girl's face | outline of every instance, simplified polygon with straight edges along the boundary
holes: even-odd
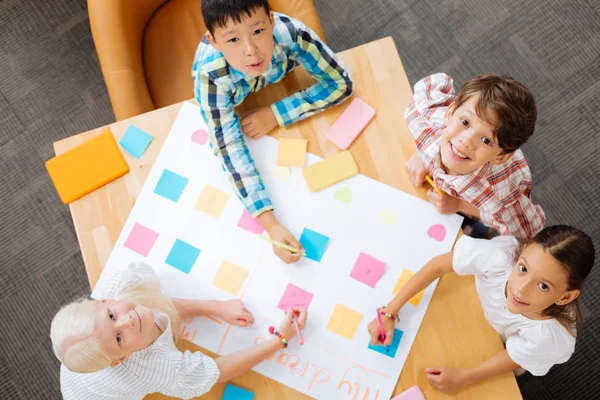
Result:
[[[111,358],[115,364],[123,360],[132,353],[144,349],[153,343],[153,327],[155,320],[154,313],[146,307],[141,305],[122,300],[114,300],[110,299],[98,302],[97,307],[95,323],[95,330],[94,334],[101,346]]]
[[[509,277],[506,287],[506,300],[508,310],[515,314],[521,314],[532,319],[543,319],[542,311],[554,304],[565,305],[574,300],[579,294],[579,290],[568,290],[568,275],[560,263],[540,246],[534,243],[527,246],[522,252]]]

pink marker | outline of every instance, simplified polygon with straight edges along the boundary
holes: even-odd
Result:
[[[302,346],[304,342],[302,337],[301,332],[299,328],[296,315],[294,314],[293,316],[293,320],[300,346],[301,344]]]
[[[382,343],[384,342],[386,338],[384,329],[383,328],[383,324],[382,320],[381,315],[378,309],[377,310],[377,315],[378,325],[380,332],[380,339]]]

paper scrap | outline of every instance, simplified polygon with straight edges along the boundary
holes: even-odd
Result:
[[[350,340],[352,340],[363,316],[362,314],[343,305],[338,303],[335,307],[328,323],[327,330],[335,333]]]
[[[306,155],[307,140],[303,139],[279,138],[277,165],[279,166],[296,167],[304,168]]]

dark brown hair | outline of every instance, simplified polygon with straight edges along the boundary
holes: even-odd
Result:
[[[457,96],[454,110],[458,108],[473,96],[479,94],[475,110],[478,116],[495,127],[493,133],[504,155],[513,152],[525,144],[533,133],[537,115],[535,99],[533,93],[522,83],[510,77],[487,74],[475,77],[464,84]],[[496,121],[490,121],[489,111],[494,114]]]
[[[565,225],[553,225],[545,228],[537,234],[527,243],[522,243],[514,257],[519,258],[524,248],[532,244],[537,244],[550,254],[553,258],[561,264],[568,276],[568,290],[582,290],[583,284],[594,264],[595,250],[592,239],[585,233],[573,227]],[[555,318],[575,337],[580,330],[583,319],[579,303],[577,299],[566,305],[559,305],[553,304],[543,311],[543,315]]]
[[[209,32],[213,34],[216,27],[224,28],[230,18],[239,24],[242,19],[242,15],[246,14],[249,18],[257,8],[263,8],[268,16],[270,12],[270,8],[267,0],[201,0],[201,9],[204,23]]]

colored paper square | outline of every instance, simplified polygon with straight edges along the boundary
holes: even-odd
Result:
[[[179,270],[187,274],[190,272],[200,253],[199,249],[187,243],[177,239],[174,244],[166,260],[166,264],[170,265]]]
[[[227,384],[221,400],[252,400],[254,397],[254,393],[231,384]]]
[[[212,284],[230,293],[236,297],[248,274],[248,270],[244,268],[227,261],[223,261],[214,279]]]
[[[124,246],[132,250],[145,257],[147,257],[150,251],[154,245],[159,235],[158,233],[138,223],[136,223],[132,229],[124,244]]]
[[[198,200],[195,208],[213,217],[218,219],[222,212],[230,195],[222,191],[209,185],[206,185],[203,190]]]
[[[188,179],[180,175],[166,169],[165,169],[162,174],[156,187],[155,188],[154,193],[166,198],[174,202],[178,202],[179,199],[188,182]]]
[[[385,269],[385,263],[382,262],[364,253],[361,252],[350,274],[351,277],[373,288],[374,288],[377,283],[383,274]]]
[[[254,234],[263,234],[264,228],[258,219],[252,217],[251,213],[245,208],[240,218],[237,226]]]
[[[414,274],[410,270],[403,269],[403,270],[393,290],[393,295],[397,294],[400,289],[407,283]],[[422,291],[418,293],[409,300],[410,303],[416,306],[418,306],[424,291],[423,289]]]
[[[278,153],[277,164],[278,166],[297,167],[304,168],[306,154],[307,140],[302,139],[280,138],[278,142]]]
[[[331,316],[326,329],[346,338],[352,340],[355,333],[363,316],[362,314],[338,303],[335,307],[332,316]]]
[[[381,354],[385,355],[389,357],[394,358],[398,349],[403,333],[404,332],[398,329],[394,329],[394,334],[393,339],[391,344],[387,346],[379,345],[374,346],[369,343],[368,348]]]
[[[324,254],[328,244],[329,238],[319,233],[313,231],[309,229],[305,228],[299,240],[305,252],[306,257],[317,262],[320,262]]]
[[[289,308],[298,307],[306,308],[307,310],[312,300],[313,294],[310,293],[292,284],[288,284],[279,303],[277,307],[282,310],[286,312]]]
[[[138,128],[132,125],[130,125],[122,138],[119,143],[127,152],[136,158],[140,159],[152,140],[152,136]]]

